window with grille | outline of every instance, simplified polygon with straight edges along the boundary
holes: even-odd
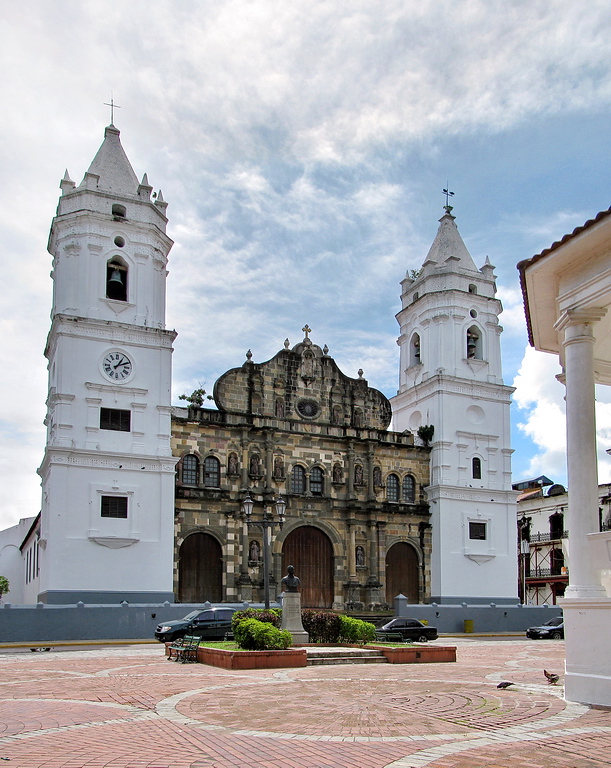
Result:
[[[128,497],[101,496],[101,517],[110,518],[122,518],[124,519],[128,517]]]
[[[305,493],[305,471],[303,467],[299,465],[295,465],[292,470],[291,475],[291,493],[301,494]]]
[[[183,457],[182,464],[182,473],[181,475],[183,484],[190,485],[197,485],[198,479],[199,462],[197,457],[193,454],[188,454]]]
[[[406,475],[403,480],[403,487],[402,491],[403,501],[410,503],[415,503],[415,481],[412,475]]]
[[[393,502],[399,502],[399,480],[396,474],[391,474],[387,477],[386,486],[387,496],[387,500]]]
[[[469,538],[472,540],[486,540],[486,522],[469,522]]]
[[[217,488],[220,487],[220,462],[216,457],[208,456],[204,462],[204,485],[207,487],[213,487]]]
[[[131,429],[131,411],[125,410],[106,408],[100,408],[100,429],[129,432]]]
[[[319,467],[313,467],[310,474],[310,492],[314,495],[323,496],[323,470]]]

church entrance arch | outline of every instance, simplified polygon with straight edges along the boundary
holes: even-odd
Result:
[[[180,547],[179,554],[179,576],[178,601],[182,603],[198,602],[222,602],[222,575],[223,567],[221,546],[215,538],[209,534],[201,532],[197,532],[186,537]]]
[[[301,579],[301,607],[316,608],[332,608],[334,591],[333,570],[333,549],[332,544],[327,535],[321,530],[313,526],[301,526],[290,533],[283,543],[282,558],[282,571],[284,576],[289,565],[293,565],[295,569],[295,575]]]
[[[419,603],[419,589],[420,585],[419,576],[418,556],[415,548],[404,542],[398,542],[391,546],[386,555],[386,602],[392,606],[394,605],[394,598],[401,593],[408,598],[409,603]]]

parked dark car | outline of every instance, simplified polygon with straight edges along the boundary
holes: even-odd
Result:
[[[410,618],[394,618],[376,629],[376,639],[383,640],[388,637],[388,633],[396,634],[400,634],[403,641],[408,641],[425,642],[429,640],[434,640],[438,638],[438,632],[436,627],[429,626],[416,619]]]
[[[551,619],[546,622],[541,626],[528,628],[526,631],[526,637],[532,639],[548,638],[551,639],[564,639],[564,625],[562,615]]]
[[[155,638],[161,642],[172,642],[186,635],[196,635],[206,640],[223,640],[227,636],[232,636],[231,620],[237,609],[229,608],[211,608],[209,609],[193,611],[182,619],[163,622],[156,627]]]

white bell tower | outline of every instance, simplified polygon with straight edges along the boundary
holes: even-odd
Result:
[[[402,280],[402,310],[396,315],[400,326],[400,378],[398,394],[392,400],[394,430],[400,431],[430,425],[435,428],[431,443],[431,483],[427,491],[431,507],[433,543],[431,601],[445,604],[517,602],[517,569],[515,493],[511,490],[510,399],[513,389],[502,384],[499,315],[503,309],[497,297],[493,268],[488,259],[481,269],[477,269],[458,231],[450,206],[446,206],[436,237],[420,271]]]
[[[112,124],[106,128],[104,141],[79,187],[66,174],[60,185],[62,192],[51,230],[48,248],[53,257],[53,292],[52,322],[45,353],[48,360],[47,445],[39,473],[42,479],[40,586],[39,601],[58,604],[173,601],[174,470],[176,461],[170,450],[171,358],[175,332],[165,330],[165,300],[167,256],[173,243],[166,234],[166,204],[160,191],[153,201],[146,173],[140,184],[120,143],[119,132]]]

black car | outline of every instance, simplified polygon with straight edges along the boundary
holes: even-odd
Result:
[[[155,638],[161,642],[172,642],[186,635],[196,635],[205,640],[223,640],[228,636],[232,636],[232,618],[237,609],[229,608],[212,608],[193,611],[182,619],[163,622],[156,627]]]
[[[551,639],[564,639],[564,625],[562,616],[558,616],[549,620],[540,626],[528,628],[526,631],[526,637],[532,639],[548,638]]]
[[[429,626],[416,619],[410,618],[394,618],[376,629],[376,638],[379,640],[389,639],[389,633],[393,635],[400,634],[403,641],[427,642],[429,640],[434,640],[438,638],[438,632],[436,627]]]

